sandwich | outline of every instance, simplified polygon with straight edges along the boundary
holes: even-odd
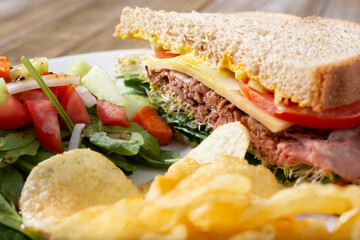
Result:
[[[151,10],[147,8],[124,8],[114,36],[124,38],[131,38],[149,41],[157,56],[148,58],[146,64],[151,90],[149,94],[150,100],[159,106],[162,117],[170,123],[175,130],[187,126],[193,129],[184,134],[202,137],[207,132],[229,122],[240,121],[250,132],[251,142],[248,152],[277,173],[281,172],[288,180],[333,181],[356,183],[360,180],[360,24],[348,21],[318,17],[301,18],[293,15],[257,11],[227,14],[215,13],[182,13]]]

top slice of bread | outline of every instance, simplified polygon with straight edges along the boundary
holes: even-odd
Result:
[[[159,11],[154,11],[147,8],[125,8],[114,36],[126,38],[144,39],[177,53],[183,53],[187,50],[204,59],[215,67],[225,67],[233,70],[242,69],[252,78],[259,80],[261,85],[275,93],[276,98],[290,99],[302,106],[310,107],[317,111],[341,106],[352,103],[360,99],[360,24],[342,20],[317,17],[302,18],[286,14],[259,12],[247,12],[231,14],[212,13],[183,13]]]

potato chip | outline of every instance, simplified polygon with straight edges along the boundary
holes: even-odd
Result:
[[[111,204],[123,198],[140,195],[137,189],[132,183],[116,165],[99,153],[93,151],[88,149],[77,149],[54,156],[38,164],[31,172],[26,181],[21,194],[20,203],[20,208],[22,213],[25,226],[35,229],[44,233],[51,233],[55,225],[74,213],[92,206]]]
[[[277,182],[276,177],[272,174],[270,170],[265,167],[261,165],[255,166],[248,164],[247,160],[234,157],[230,156],[221,156],[217,160],[221,166],[216,166],[213,168],[221,168],[226,169],[227,172],[232,173],[236,173],[246,177],[252,182],[252,187],[251,191],[253,199],[256,199],[269,197],[280,190],[285,188]]]
[[[268,224],[264,225],[252,230],[248,230],[241,233],[239,233],[229,238],[229,240],[250,240],[248,239],[255,240],[268,240],[275,239],[276,230],[275,229],[272,225]]]
[[[284,216],[288,216],[300,213],[317,213],[340,214],[352,208],[352,203],[348,196],[344,193],[349,192],[347,188],[334,185],[308,184],[302,184],[293,188],[283,189],[269,198],[254,204],[244,211],[243,215],[234,217],[234,222],[247,228],[250,228],[258,226],[272,219],[275,219]],[[360,191],[360,188],[352,188],[354,193]]]
[[[306,218],[302,220],[298,220],[293,216],[287,216],[285,217],[281,217],[268,222],[267,224],[271,224],[275,229],[276,234],[275,239],[316,239],[327,239],[331,236],[327,229],[325,224],[321,220],[314,218]]]
[[[142,183],[139,185],[139,189],[142,195],[143,194],[147,194],[150,188],[150,185],[151,187],[153,181],[152,180],[146,183]]]
[[[251,203],[250,198],[244,199],[242,200],[244,201],[234,202],[233,203],[216,201],[206,202],[200,205],[199,207],[191,209],[187,214],[189,220],[194,227],[197,231],[206,232],[210,232],[221,235],[221,233],[228,232],[230,226],[233,230],[233,226],[232,215],[241,215],[242,213]]]
[[[216,176],[211,180],[197,183],[196,179],[194,178],[184,180],[173,190],[163,196],[156,199],[145,202],[145,204],[139,215],[140,220],[150,229],[157,229],[162,232],[169,231],[176,225],[184,223],[187,212],[192,208],[196,207],[205,202],[219,201],[224,202],[232,202],[241,205],[246,205],[250,202],[247,194],[251,187],[250,181],[245,177],[234,174],[224,174],[222,175]],[[199,177],[204,175],[203,174],[199,175]]]
[[[183,225],[178,225],[173,228],[170,233],[161,234],[152,232],[149,232],[142,235],[141,238],[143,240],[172,240],[174,239],[179,240],[183,240],[188,239],[187,228]]]
[[[95,240],[102,239],[110,240],[121,239],[133,239],[140,238],[141,235],[145,233],[145,229],[141,222],[137,220],[137,213],[143,202],[143,195],[131,198],[123,199],[112,205],[100,206],[91,207],[78,212],[64,220],[61,224],[57,225],[50,239],[61,240],[66,239],[70,240],[72,239],[76,240],[81,239]]]
[[[194,159],[201,164],[212,162],[217,158],[223,155],[228,155],[240,158],[244,158],[248,148],[250,141],[250,137],[247,129],[239,122],[233,122],[221,126],[215,129],[209,137],[202,141],[200,145],[190,151],[186,156],[186,157]]]
[[[146,196],[147,200],[153,199],[162,195],[168,192],[174,188],[179,182],[195,172],[201,165],[193,159],[185,158],[178,161],[172,165],[164,175],[156,176],[152,183]]]
[[[360,209],[358,208],[354,208],[349,211],[341,215],[338,221],[338,223],[333,233],[333,239],[359,239],[360,237]]]

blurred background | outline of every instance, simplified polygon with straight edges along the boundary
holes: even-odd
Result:
[[[0,0],[0,55],[7,56],[12,63],[18,63],[22,54],[28,57],[45,56],[49,58],[88,52],[122,49],[150,47],[147,42],[117,39],[111,36],[119,19],[122,8],[126,6],[136,6],[185,12],[189,12],[193,10],[200,12],[229,12],[259,10],[294,14],[302,17],[315,15],[319,16],[343,19],[360,22],[360,0],[232,0],[151,0],[147,1],[143,0]]]

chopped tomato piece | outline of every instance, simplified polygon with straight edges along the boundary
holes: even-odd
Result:
[[[270,93],[263,93],[249,87],[246,82],[239,81],[239,85],[242,92],[248,99],[267,112],[275,117],[301,126],[308,127],[326,129],[340,129],[353,127],[360,125],[360,100],[348,105],[336,108],[324,110],[321,112],[315,112],[309,108],[300,108],[296,103],[283,104],[279,103],[278,105],[274,105],[274,96]]]
[[[13,95],[15,98],[24,103],[25,103],[26,100],[48,100],[47,96],[46,96],[42,90],[43,89],[31,89],[33,90],[28,90],[23,92],[17,93]]]
[[[116,125],[125,127],[129,127],[131,125],[130,124],[124,109],[111,103],[105,101],[99,100],[97,102],[97,112],[98,116],[103,123],[111,125]]]
[[[171,58],[179,56],[181,54],[176,54],[171,52],[171,51],[163,49],[164,48],[160,48],[156,50],[155,49],[155,54],[157,58]]]
[[[25,106],[20,103],[14,96],[10,95],[6,103],[0,106],[0,129],[12,129],[20,127],[30,122],[31,120],[30,116]]]
[[[70,85],[65,93],[62,97],[61,101],[61,105],[66,112],[70,118],[75,124],[77,123],[81,123],[90,124],[91,122],[90,118],[88,114],[84,104],[81,98],[75,89],[73,85]]]
[[[7,83],[10,79],[10,70],[11,64],[9,60],[4,56],[0,56],[0,79],[2,76]]]
[[[132,121],[136,123],[137,123],[156,139],[159,145],[164,145],[168,144],[172,137],[172,130],[167,124],[155,111],[148,106],[138,110],[135,114],[135,115]]]
[[[42,90],[42,89],[38,88],[40,89],[35,89],[29,90],[22,92],[14,94],[15,97],[20,101],[24,103],[27,100],[48,100],[48,98]],[[66,85],[62,86],[50,87],[50,89],[54,94],[56,98],[60,101],[65,93],[69,86],[70,85]]]
[[[65,85],[61,86],[50,87],[50,89],[58,100],[59,101],[63,100],[62,99],[62,98],[70,86],[72,86],[70,83],[69,85]]]
[[[43,147],[53,152],[58,152],[56,153],[62,152],[61,138],[60,131],[60,127],[58,118],[56,110],[52,103],[48,100],[28,100],[25,104],[29,111],[31,117],[33,121],[36,135],[37,139]]]

